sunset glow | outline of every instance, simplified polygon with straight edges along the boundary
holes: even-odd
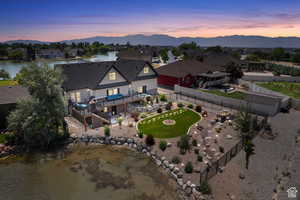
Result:
[[[98,36],[120,36],[132,34],[166,34],[177,37],[187,36],[192,37],[208,37],[234,35],[258,35],[275,37],[280,36],[300,36],[300,1],[292,0],[274,2],[270,0],[262,1],[213,0],[171,1],[167,0],[163,1],[123,1],[119,0],[111,1],[104,0],[100,1],[92,0],[83,1],[76,0],[70,1],[64,0],[58,1],[42,0],[44,1],[32,0],[21,1],[17,0],[2,0],[0,10],[0,41],[23,39],[28,40],[55,41]]]

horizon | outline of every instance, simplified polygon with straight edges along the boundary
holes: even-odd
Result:
[[[23,39],[21,38],[13,40],[1,41],[0,42],[1,43],[9,42],[14,41],[34,41],[43,42],[48,43],[46,42],[53,43],[58,43],[68,41],[77,40],[81,40],[90,38],[105,37],[119,37],[136,36],[140,35],[145,36],[166,36],[176,38],[203,38],[207,39],[212,38],[232,37],[236,36],[241,37],[257,37],[276,38],[300,38],[300,36],[278,36],[272,37],[272,36],[254,35],[223,35],[211,37],[201,37],[194,36],[196,37],[185,36],[181,36],[179,37],[173,36],[166,34],[153,34],[149,35],[145,34],[131,34],[127,35],[113,36],[97,35],[89,37],[77,38],[63,40],[57,41],[47,41],[43,40],[27,39]]]
[[[278,37],[300,37],[300,1],[288,0],[284,2],[275,2],[268,0],[262,2],[258,0],[252,1],[248,0],[241,2],[237,0],[233,0],[227,1],[223,0],[201,1],[191,0],[187,2],[166,0],[162,2],[157,0],[149,2],[142,2],[134,0],[125,1],[117,0],[114,1],[80,0],[71,1],[67,0],[56,1],[45,0],[42,2],[35,0],[31,0],[19,2],[18,0],[4,0],[0,9],[0,17],[5,20],[0,20],[0,42],[15,40],[35,40],[49,42],[58,42],[60,41],[103,36],[110,37],[141,34],[146,35],[168,35],[174,37],[201,37],[205,38],[230,36],[234,35],[251,36]]]

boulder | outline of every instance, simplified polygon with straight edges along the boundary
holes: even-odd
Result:
[[[177,181],[177,182],[179,186],[183,186],[183,179],[182,178],[178,178]]]

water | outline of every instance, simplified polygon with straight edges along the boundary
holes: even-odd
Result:
[[[97,55],[93,57],[84,59],[68,60],[54,60],[42,61],[44,62],[48,64],[48,65],[52,67],[56,64],[76,63],[89,62],[109,61],[113,61],[117,59],[117,55],[116,57],[117,52],[115,51],[111,52],[106,53],[108,54],[102,55]],[[16,75],[21,69],[23,67],[29,64],[30,64],[30,62],[26,62],[16,63],[9,61],[1,61],[0,64],[0,69],[4,69],[5,70],[9,73],[11,78],[14,78]],[[40,61],[36,61],[36,63],[41,64],[42,62]]]
[[[126,149],[114,147],[103,146],[101,147],[80,147],[74,152],[69,155],[65,156],[60,153],[53,156],[53,154],[29,156],[29,158],[11,162],[4,164],[0,162],[0,200],[104,200],[179,200],[178,194],[176,190],[176,183],[172,180],[164,173],[147,157],[139,153]]]

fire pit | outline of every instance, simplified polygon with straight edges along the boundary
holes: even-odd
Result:
[[[177,124],[176,123],[176,121],[175,120],[167,119],[165,120],[163,120],[163,124],[168,126],[173,125]]]

